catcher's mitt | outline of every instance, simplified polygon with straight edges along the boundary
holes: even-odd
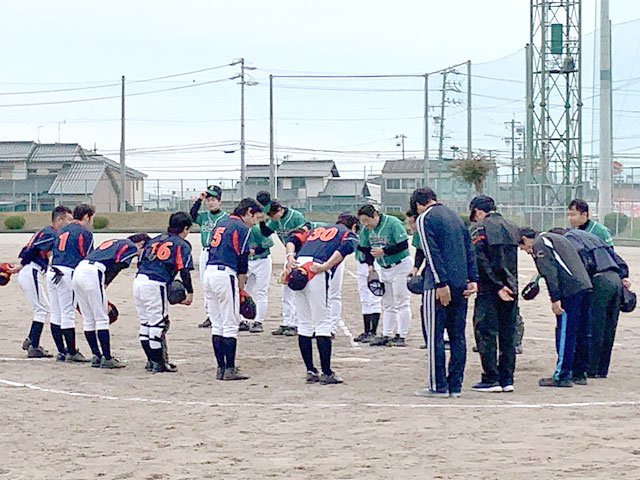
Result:
[[[109,302],[108,303],[108,309],[109,323],[112,324],[117,321],[119,316],[119,312],[117,308],[113,303]]]
[[[411,293],[421,295],[424,290],[424,277],[421,275],[415,275],[407,278],[407,287]]]
[[[257,307],[255,302],[249,294],[249,293],[244,290],[240,290],[240,303],[239,310],[241,315],[248,320],[252,320],[256,318],[257,312]]]
[[[374,270],[369,273],[367,283],[369,290],[376,296],[381,297],[385,294],[385,289],[384,285],[380,280],[377,272]]]
[[[174,280],[169,286],[167,296],[168,302],[173,305],[178,304],[182,302],[186,299],[187,295],[186,290],[183,283],[179,280]]]

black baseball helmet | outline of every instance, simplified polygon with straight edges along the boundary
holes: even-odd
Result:
[[[415,275],[407,278],[407,288],[411,293],[421,295],[424,290],[424,277],[421,275]]]

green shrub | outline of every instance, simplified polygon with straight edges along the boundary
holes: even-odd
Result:
[[[21,216],[9,216],[4,220],[4,224],[7,229],[14,230],[19,230],[23,228],[25,224],[25,218]]]
[[[403,222],[405,221],[406,217],[405,213],[400,211],[393,211],[391,212],[387,212],[386,214],[390,216],[393,216],[397,218]]]
[[[109,221],[106,217],[100,216],[95,216],[94,218],[93,225],[96,230],[100,230],[105,228],[109,225]]]
[[[610,213],[605,216],[604,221],[604,225],[610,230],[613,235],[617,235],[624,231],[628,224],[629,218],[626,214],[622,213]]]

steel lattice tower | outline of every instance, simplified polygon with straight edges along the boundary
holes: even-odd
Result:
[[[530,42],[527,46],[527,198],[531,205],[566,205],[570,199],[581,195],[583,183],[582,156],[581,39],[581,0],[530,0]]]

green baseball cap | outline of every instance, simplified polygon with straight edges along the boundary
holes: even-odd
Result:
[[[221,198],[222,194],[222,191],[220,187],[216,185],[211,185],[207,187],[206,192],[207,196],[211,196],[217,198]]]

